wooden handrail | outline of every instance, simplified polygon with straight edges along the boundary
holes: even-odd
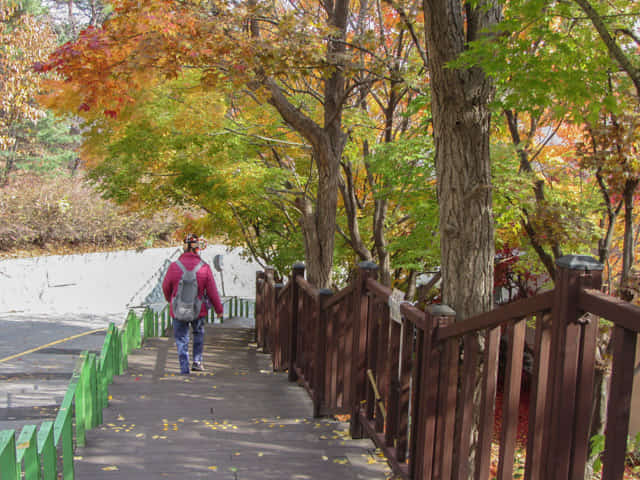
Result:
[[[581,309],[585,312],[589,312],[604,318],[628,330],[638,333],[640,333],[640,307],[603,293],[597,290],[591,289],[582,289],[579,294],[578,304]]]
[[[350,294],[352,293],[355,287],[353,282],[346,287],[330,297],[328,297],[327,301],[324,303],[323,308],[327,309],[332,307],[338,303]]]
[[[288,292],[292,287],[291,288],[292,283],[290,282],[284,286],[278,294],[277,300],[280,301]]]
[[[426,329],[425,314],[424,312],[407,302],[405,303],[401,303],[400,308],[401,313],[409,320],[415,324],[419,329],[424,330]],[[392,293],[391,289],[381,284],[377,281],[369,277],[365,286],[377,297],[387,302]]]
[[[414,306],[409,303],[402,303],[400,306],[400,310],[402,314],[408,320],[414,323],[417,327],[423,331],[427,329],[426,321],[425,316],[429,314],[426,314],[421,310]]]
[[[554,297],[554,291],[552,290],[547,292],[511,303],[494,310],[473,317],[459,323],[455,323],[451,326],[439,328],[436,333],[436,340],[441,341],[448,338],[460,336],[478,330],[496,327],[512,319],[520,319],[526,316],[551,309]]]
[[[381,284],[373,278],[368,278],[366,285],[367,289],[373,293],[376,296],[386,301],[391,294],[392,294],[392,290],[388,287]]]
[[[313,286],[306,280],[301,276],[296,277],[296,281],[299,287],[312,298],[317,301],[319,297],[318,289]]]

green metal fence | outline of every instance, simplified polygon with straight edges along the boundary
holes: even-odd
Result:
[[[74,446],[84,446],[86,442],[86,431],[102,424],[102,411],[108,404],[108,388],[114,377],[126,371],[128,355],[132,350],[141,346],[143,338],[157,335],[160,315],[147,309],[140,317],[131,311],[120,329],[111,323],[108,328],[100,355],[84,351],[80,356],[76,365],[67,390],[54,421],[45,421],[38,427],[34,425],[27,425],[22,428],[17,438],[14,430],[0,431],[0,480],[59,480],[74,480],[74,467],[73,460]]]
[[[108,404],[108,389],[115,376],[123,373],[128,367],[128,356],[131,351],[141,346],[144,338],[166,336],[170,324],[169,309],[166,305],[160,312],[147,309],[139,317],[134,311],[130,311],[123,325],[117,328],[112,322],[108,328],[102,348],[99,355],[85,351],[79,357],[65,395],[54,421],[44,421],[40,426],[26,425],[21,429],[17,438],[14,430],[0,431],[0,480],[59,480],[74,480],[73,447],[86,446],[86,431],[102,424],[102,411]],[[236,297],[224,298],[224,317],[254,316],[255,300]],[[211,309],[206,320],[214,324],[215,317]]]

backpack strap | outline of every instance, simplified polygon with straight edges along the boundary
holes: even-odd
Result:
[[[180,260],[176,260],[176,262],[175,262],[179,267],[182,270],[183,274],[187,272],[186,268],[182,263]]]
[[[188,271],[185,266],[184,266],[180,260],[176,260],[176,262],[175,262],[179,267],[182,270],[183,274],[187,272]],[[195,267],[192,271],[192,272],[197,273],[197,272],[201,267],[205,265],[205,264],[201,259],[200,261]]]

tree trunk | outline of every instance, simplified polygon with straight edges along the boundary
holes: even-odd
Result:
[[[624,291],[628,286],[632,265],[633,267],[635,242],[634,234],[633,213],[634,193],[639,183],[639,179],[631,179],[626,181],[623,196],[625,210],[624,223],[623,258],[623,265],[620,285],[623,298],[625,298]]]
[[[431,102],[434,134],[441,251],[442,301],[455,310],[457,322],[493,308],[494,264],[494,233],[492,207],[490,146],[490,112],[488,105],[494,91],[492,83],[480,68],[454,69],[446,65],[465,50],[468,41],[476,39],[483,29],[499,22],[501,9],[497,3],[480,1],[473,7],[467,4],[464,16],[460,0],[423,0],[427,48],[432,98]],[[480,381],[474,387],[475,406],[470,455],[457,466],[468,479],[474,478],[479,404]]]
[[[432,108],[436,155],[437,188],[440,216],[443,302],[454,308],[458,320],[492,309],[494,240],[489,144],[490,136],[490,114],[488,103],[493,93],[492,83],[480,68],[460,69],[448,68],[447,63],[458,56],[481,29],[497,23],[500,17],[500,6],[482,2],[464,18],[460,2],[456,0],[424,0],[425,27],[432,95]],[[463,29],[467,23],[468,33]]]
[[[325,288],[330,286],[333,263],[333,252],[336,227],[337,199],[339,184],[339,167],[347,136],[342,130],[342,112],[345,99],[345,79],[342,66],[346,45],[344,41],[349,7],[349,0],[339,0],[323,4],[327,12],[328,22],[336,31],[327,43],[327,60],[336,66],[325,81],[324,88],[324,123],[322,127],[293,105],[285,96],[281,88],[272,78],[263,77],[262,82],[270,93],[269,102],[277,109],[284,121],[304,137],[311,144],[312,152],[318,171],[318,182],[315,209],[308,198],[299,200],[298,205],[301,211],[301,226],[304,233],[307,270],[307,277],[314,286]],[[258,36],[256,23],[252,21],[252,36]]]

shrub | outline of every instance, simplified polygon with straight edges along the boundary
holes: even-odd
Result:
[[[170,214],[148,216],[128,210],[102,198],[80,177],[62,177],[46,178],[32,174],[23,174],[14,177],[8,185],[0,190],[0,252],[39,249],[54,251],[109,249],[122,247],[131,248],[147,247],[168,241],[179,225],[174,216]]]

